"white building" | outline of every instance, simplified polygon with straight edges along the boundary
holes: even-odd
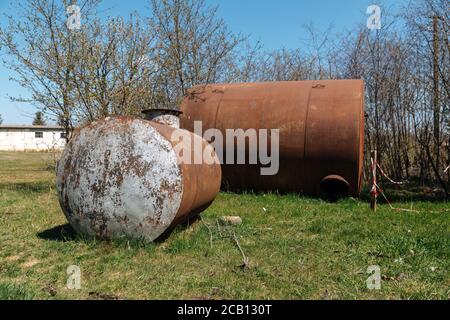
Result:
[[[46,151],[54,149],[63,149],[65,145],[65,132],[63,127],[56,126],[8,125],[0,125],[0,151]]]

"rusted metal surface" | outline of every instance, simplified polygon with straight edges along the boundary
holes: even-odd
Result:
[[[276,190],[283,192],[295,192],[316,195],[322,194],[321,186],[335,185],[339,188],[346,187],[351,195],[359,195],[362,175],[364,132],[364,84],[362,80],[329,80],[327,81],[300,81],[210,85],[193,87],[188,93],[182,103],[181,128],[193,131],[195,121],[202,121],[203,131],[214,127],[224,133],[226,129],[280,129],[279,145],[280,165],[279,172],[273,176],[262,176],[260,172],[261,164],[253,165],[244,165],[226,164],[222,166],[224,181],[233,189]],[[333,176],[331,183],[323,183],[324,178]]]
[[[145,115],[145,119],[147,120],[156,122],[160,124],[164,124],[174,128],[180,128],[180,122],[179,118],[181,113],[179,110],[169,109],[148,109],[141,112]]]
[[[170,228],[207,208],[219,191],[221,178],[221,170],[217,157],[214,164],[195,164],[182,163],[174,148],[177,142],[173,138],[173,133],[176,129],[193,139],[201,139],[202,150],[208,146],[207,142],[189,132],[146,120],[127,117],[114,117],[94,122],[78,131],[68,144],[58,165],[57,172],[57,187],[60,204],[68,220],[77,232],[85,235],[108,239],[125,236],[153,241]]]

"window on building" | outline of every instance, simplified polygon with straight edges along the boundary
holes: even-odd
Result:
[[[35,132],[35,138],[43,138],[43,132]]]

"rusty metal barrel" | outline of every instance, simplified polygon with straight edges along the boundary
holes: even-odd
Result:
[[[204,139],[187,131],[143,119],[127,117],[111,117],[91,123],[76,132],[64,151],[57,168],[57,187],[60,204],[69,222],[76,231],[84,235],[105,239],[125,237],[138,238],[153,241],[175,226],[198,214],[210,205],[219,191],[221,180],[221,167],[213,149]],[[194,154],[210,151],[212,161],[196,164],[183,161],[177,148]],[[202,147],[194,148],[195,143]]]
[[[293,192],[312,195],[322,195],[328,198],[345,195],[358,195],[361,187],[363,158],[364,130],[364,84],[362,80],[326,80],[322,81],[294,81],[203,85],[192,88],[185,97],[181,107],[182,115],[180,119],[181,128],[194,131],[194,121],[201,121],[203,131],[213,128],[220,130],[224,137],[226,129],[279,129],[279,171],[274,176],[264,176],[260,174],[261,163],[240,165],[236,164],[223,164],[222,169],[224,182],[232,189],[245,190],[277,190],[281,192]]]

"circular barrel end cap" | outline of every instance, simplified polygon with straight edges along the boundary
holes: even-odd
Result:
[[[335,202],[341,198],[348,197],[349,193],[350,187],[349,183],[342,177],[338,175],[329,175],[322,179],[320,185],[320,193],[322,198],[326,200],[331,202]]]

